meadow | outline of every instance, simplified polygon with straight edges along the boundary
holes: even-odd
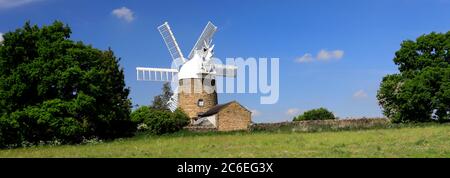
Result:
[[[450,157],[450,124],[427,124],[426,125],[354,130],[307,132],[298,132],[287,129],[282,129],[274,131],[233,132],[223,133],[212,132],[204,133],[194,133],[184,131],[172,134],[158,136],[142,133],[134,137],[104,142],[95,142],[78,145],[64,145],[52,146],[48,145],[11,149],[0,150],[0,157],[130,157],[192,157],[196,158],[237,157],[356,157]]]

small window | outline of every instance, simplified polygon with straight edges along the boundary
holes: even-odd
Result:
[[[215,86],[216,84],[216,83],[215,79],[202,79],[202,84],[204,84],[206,86]]]
[[[203,99],[199,99],[198,101],[198,105],[199,107],[203,107],[204,106],[204,102]]]

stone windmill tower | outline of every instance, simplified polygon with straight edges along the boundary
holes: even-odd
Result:
[[[229,77],[236,77],[237,66],[217,64],[213,59],[213,53],[214,45],[212,45],[212,38],[217,29],[211,22],[207,24],[187,58],[184,57],[179,47],[168,23],[166,22],[157,28],[162,36],[171,56],[173,61],[172,68],[157,68],[137,67],[137,80],[152,81],[158,81],[175,82],[177,87],[173,87],[174,93],[168,104],[170,110],[173,111],[178,107],[184,110],[192,119],[196,119],[199,115],[207,111],[217,105],[218,101],[216,90],[216,76]]]

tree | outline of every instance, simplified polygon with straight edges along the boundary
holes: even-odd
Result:
[[[167,82],[163,84],[162,93],[162,94],[155,96],[153,101],[152,104],[152,108],[160,110],[169,110],[168,106],[168,102],[169,102],[171,97],[173,94],[172,89],[171,91],[170,83]]]
[[[317,108],[319,109],[315,109],[309,110],[300,115],[296,117],[294,117],[294,121],[311,120],[331,120],[335,119],[335,117],[333,113],[324,108]]]
[[[395,54],[394,63],[398,65],[399,74],[393,74],[385,76],[382,81],[379,89],[377,95],[378,100],[383,109],[383,113],[394,122],[423,122],[436,121],[445,122],[450,120],[450,31],[444,34],[434,32],[427,35],[422,35],[414,41],[408,40],[402,42],[401,47]]]
[[[104,51],[96,49],[88,45],[70,40],[71,28],[56,20],[52,25],[39,27],[28,22],[22,28],[4,34],[4,40],[0,48],[0,146],[19,144],[23,141],[32,142],[44,141],[59,139],[65,142],[79,142],[85,137],[115,138],[134,134],[135,127],[130,119],[131,102],[128,98],[129,90],[125,85],[123,69],[119,65],[119,59],[115,57],[111,49]]]

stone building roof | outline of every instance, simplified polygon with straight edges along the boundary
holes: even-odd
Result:
[[[205,117],[210,116],[216,114],[221,111],[221,110],[225,108],[232,103],[236,103],[237,104],[246,110],[250,112],[252,112],[247,109],[247,108],[243,106],[239,103],[236,101],[232,101],[227,103],[221,104],[219,104],[213,107],[207,111],[198,115],[201,117]]]

